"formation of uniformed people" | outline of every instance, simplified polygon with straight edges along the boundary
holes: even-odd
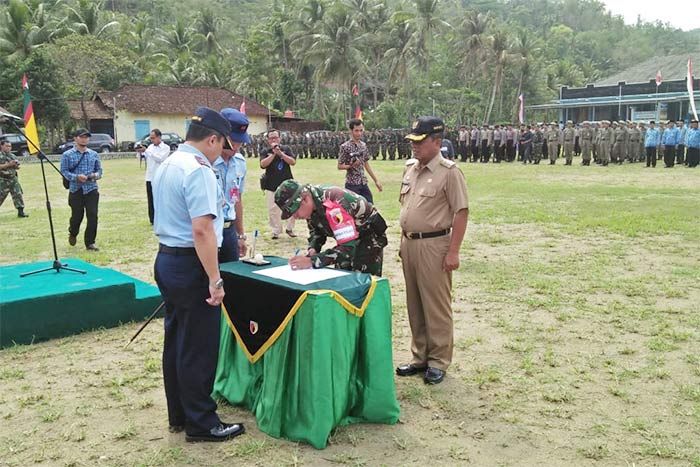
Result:
[[[12,197],[13,203],[18,212],[18,217],[23,218],[28,216],[24,211],[24,204],[21,186],[19,182],[17,172],[20,167],[20,163],[11,151],[11,142],[0,138],[0,207],[3,203],[9,193]]]
[[[445,157],[463,162],[499,163],[519,161],[523,163],[539,164],[542,159],[548,160],[550,165],[554,165],[562,157],[565,165],[573,165],[573,157],[581,157],[581,165],[588,166],[593,162],[606,167],[609,163],[644,162],[650,152],[646,134],[652,123],[647,124],[628,121],[584,121],[577,124],[570,120],[563,124],[555,122],[526,125],[464,125],[445,131],[445,148],[454,147],[453,154]],[[338,147],[351,139],[347,132],[318,131],[307,133],[284,132],[281,136],[282,143],[292,148],[299,158],[331,159],[338,157]],[[410,145],[406,144],[405,136],[411,132],[406,128],[365,130],[363,140],[367,146],[367,152],[372,160],[385,160],[408,159],[412,156]],[[671,167],[676,164],[689,165],[686,157],[688,129],[682,121],[674,122],[669,121],[656,127],[659,132],[659,141],[656,145],[656,158],[664,160],[666,166]],[[242,152],[249,157],[256,156],[264,147],[264,137],[251,137],[251,143],[242,148]]]

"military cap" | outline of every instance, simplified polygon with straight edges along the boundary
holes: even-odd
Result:
[[[302,199],[302,194],[304,191],[308,191],[309,186],[300,184],[297,180],[289,179],[282,182],[275,192],[274,199],[275,203],[282,211],[281,219],[288,219],[299,209]]]
[[[227,138],[231,132],[231,126],[226,118],[225,118],[219,113],[207,107],[198,107],[195,112],[195,113],[191,118],[191,122],[218,132]]]
[[[75,132],[74,136],[76,137],[81,136],[86,136],[90,137],[91,136],[91,132],[88,130],[84,128],[80,128]]]
[[[220,113],[229,123],[232,129],[230,135],[231,140],[241,143],[249,143],[250,139],[247,133],[249,122],[247,116],[238,110],[231,108],[223,108]]]
[[[549,124],[552,125],[557,125],[559,124],[555,121],[553,121]]]
[[[444,122],[439,118],[432,116],[420,116],[412,125],[411,132],[406,135],[405,139],[417,142],[423,141],[428,135],[435,134],[443,134],[445,127]]]

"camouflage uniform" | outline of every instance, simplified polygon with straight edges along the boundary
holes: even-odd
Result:
[[[543,133],[542,133],[541,129],[535,126],[532,131],[533,135],[533,164],[539,164],[542,158],[542,150],[544,139]]]
[[[282,209],[282,218],[288,218],[299,208],[302,198],[302,193],[308,192],[313,199],[314,209],[307,223],[309,231],[308,247],[313,249],[318,253],[310,257],[314,269],[334,265],[338,269],[350,270],[382,276],[383,249],[388,243],[386,235],[386,223],[376,208],[363,197],[340,187],[312,185],[303,185],[294,180],[287,180],[280,185],[275,194],[275,203]],[[334,236],[326,216],[326,207],[322,204],[327,200],[337,202],[354,220],[360,238],[343,243],[322,251],[327,238]]]
[[[18,212],[18,217],[25,217],[23,210],[24,208],[24,204],[22,194],[22,189],[19,183],[16,168],[8,168],[0,170],[0,206],[3,204],[8,194],[11,194],[14,205]],[[5,164],[17,160],[11,152],[0,152],[0,164]]]

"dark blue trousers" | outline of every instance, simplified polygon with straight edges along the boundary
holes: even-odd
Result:
[[[368,185],[365,184],[361,185],[357,185],[345,183],[345,188],[357,194],[362,195],[365,199],[371,203],[373,203],[373,197]]]
[[[239,254],[238,235],[235,226],[232,226],[223,230],[223,241],[219,253],[218,259],[220,263],[230,262],[239,260]]]
[[[220,423],[216,410],[216,403],[211,396],[218,357],[221,310],[219,306],[214,307],[207,304],[204,300],[209,297],[208,278],[196,255],[179,256],[158,252],[155,263],[155,278],[165,303],[163,362],[163,375],[170,425],[184,425],[187,433],[191,435],[206,433]]]

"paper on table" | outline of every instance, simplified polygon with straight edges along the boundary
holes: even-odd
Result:
[[[307,285],[312,283],[342,276],[348,274],[348,272],[330,268],[312,269],[292,270],[288,264],[282,266],[264,269],[264,270],[253,271],[254,274],[258,274],[273,278],[295,283],[302,285]]]

